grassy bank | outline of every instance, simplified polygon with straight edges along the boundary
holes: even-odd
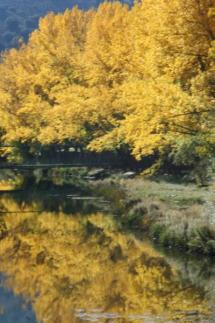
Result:
[[[145,180],[142,178],[137,177],[133,179],[119,179],[116,181],[126,193],[125,206],[127,210],[122,220],[123,224],[132,230],[135,229],[147,234],[159,244],[168,248],[180,248],[192,253],[200,253],[210,255],[215,255],[215,198],[214,194],[215,184],[213,181],[208,187],[200,188],[192,184],[178,184],[161,179],[159,180]]]
[[[130,179],[125,179],[125,174],[112,172],[107,172],[107,178],[99,180],[95,180],[96,176],[104,176],[103,172],[98,170],[76,169],[57,169],[45,174],[38,172],[33,174],[33,178],[26,176],[25,181],[19,180],[19,184],[30,189],[33,185],[39,189],[44,189],[50,186],[50,182],[57,187],[81,187],[82,191],[85,187],[87,193],[90,189],[91,195],[100,196],[109,201],[114,208],[116,219],[120,225],[127,230],[138,232],[142,236],[147,235],[157,243],[166,248],[174,248],[186,250],[187,252],[204,254],[215,256],[215,181],[212,181],[208,187],[198,187],[194,184],[177,183],[167,178],[158,178],[147,180],[140,176]],[[0,173],[0,190],[6,191],[19,187],[17,180],[23,177],[18,174],[10,173]]]

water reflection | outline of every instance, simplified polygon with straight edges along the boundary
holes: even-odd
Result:
[[[0,322],[16,322],[10,318],[11,313],[16,313],[17,317],[24,317],[22,311],[27,315],[30,322],[70,323],[75,322],[142,322],[186,322],[205,321],[210,311],[204,287],[195,283],[180,267],[182,262],[167,261],[164,257],[149,244],[137,240],[133,235],[125,234],[119,229],[116,219],[108,208],[101,213],[101,199],[90,198],[83,200],[71,194],[71,200],[64,195],[59,194],[49,197],[44,195],[40,198],[28,198],[23,195],[2,195],[0,201],[0,209],[2,213],[0,217],[0,271],[4,276],[1,286],[0,311]],[[10,306],[10,310],[4,310],[6,302]],[[32,308],[27,305],[23,308],[23,304],[31,304]],[[2,298],[7,297],[7,302]],[[18,305],[20,312],[16,309]]]

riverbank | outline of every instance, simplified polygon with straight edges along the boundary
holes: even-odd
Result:
[[[130,230],[138,230],[140,234],[147,235],[157,243],[164,247],[182,249],[189,253],[198,253],[213,256],[215,255],[215,197],[214,195],[215,183],[212,181],[208,187],[198,187],[194,184],[175,183],[162,179],[146,180],[139,176],[131,179],[126,179],[116,176],[115,178],[111,178],[101,181],[97,181],[97,185],[107,185],[117,186],[126,193],[123,203],[125,208],[125,212],[121,219],[122,224]]]
[[[32,185],[40,190],[45,190],[54,185],[59,188],[67,186],[69,190],[73,187],[84,189],[89,194],[99,195],[110,201],[110,205],[113,205],[116,213],[116,221],[125,229],[133,232],[137,232],[140,237],[148,237],[157,244],[168,249],[184,250],[188,253],[197,253],[211,256],[215,256],[215,198],[214,193],[215,185],[215,181],[211,181],[208,187],[198,187],[194,184],[181,182],[176,183],[175,179],[166,176],[162,178],[158,177],[151,179],[146,179],[131,172],[110,172],[100,169],[89,170],[84,168],[78,169],[58,169],[49,171],[45,174],[38,171],[24,176],[10,172],[2,172],[0,179],[2,192],[20,189],[20,187],[31,190]]]

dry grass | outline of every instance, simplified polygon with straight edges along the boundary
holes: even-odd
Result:
[[[141,201],[147,208],[148,212],[147,216],[149,220],[144,219],[143,223],[149,223],[149,234],[163,245],[168,246],[182,247],[188,250],[208,254],[215,254],[215,202],[214,189],[215,185],[213,182],[208,188],[200,188],[190,184],[189,185],[173,183],[162,181],[155,181],[145,180],[140,178],[125,180],[120,180],[120,184],[125,190],[129,200],[136,199]],[[135,209],[135,205],[133,215],[135,216]]]

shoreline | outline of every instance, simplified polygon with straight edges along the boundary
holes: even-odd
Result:
[[[112,177],[94,182],[92,186],[107,185],[117,187],[124,192],[125,197],[121,202],[125,208],[125,212],[119,220],[129,231],[137,231],[141,235],[146,235],[156,244],[168,249],[171,248],[182,250],[189,254],[200,254],[215,257],[215,198],[213,195],[213,183],[207,187],[200,188],[192,184],[175,183],[157,179],[156,180],[147,180],[138,176],[132,179],[112,178]]]
[[[49,180],[53,177],[55,184],[60,187],[64,185],[88,188],[96,195],[100,195],[114,204],[118,210],[116,220],[122,228],[133,233],[138,233],[139,238],[145,236],[159,246],[169,249],[184,251],[189,254],[200,254],[212,257],[215,256],[215,195],[214,197],[215,182],[211,181],[210,185],[206,187],[199,187],[193,184],[183,183],[178,183],[173,178],[163,177],[158,177],[146,179],[140,175],[135,175],[130,178],[125,178],[125,174],[130,174],[122,171],[106,173],[100,169],[89,170],[85,169],[60,169],[49,174]],[[18,178],[17,185],[14,189],[9,190],[5,180],[1,193],[12,193],[16,190],[20,191],[20,184],[32,185],[32,180],[25,182]],[[44,184],[48,178],[43,178],[40,173],[35,173],[33,183],[47,189],[48,186]],[[9,173],[7,178],[11,184],[12,173]],[[16,180],[14,177],[13,181],[15,184]]]

